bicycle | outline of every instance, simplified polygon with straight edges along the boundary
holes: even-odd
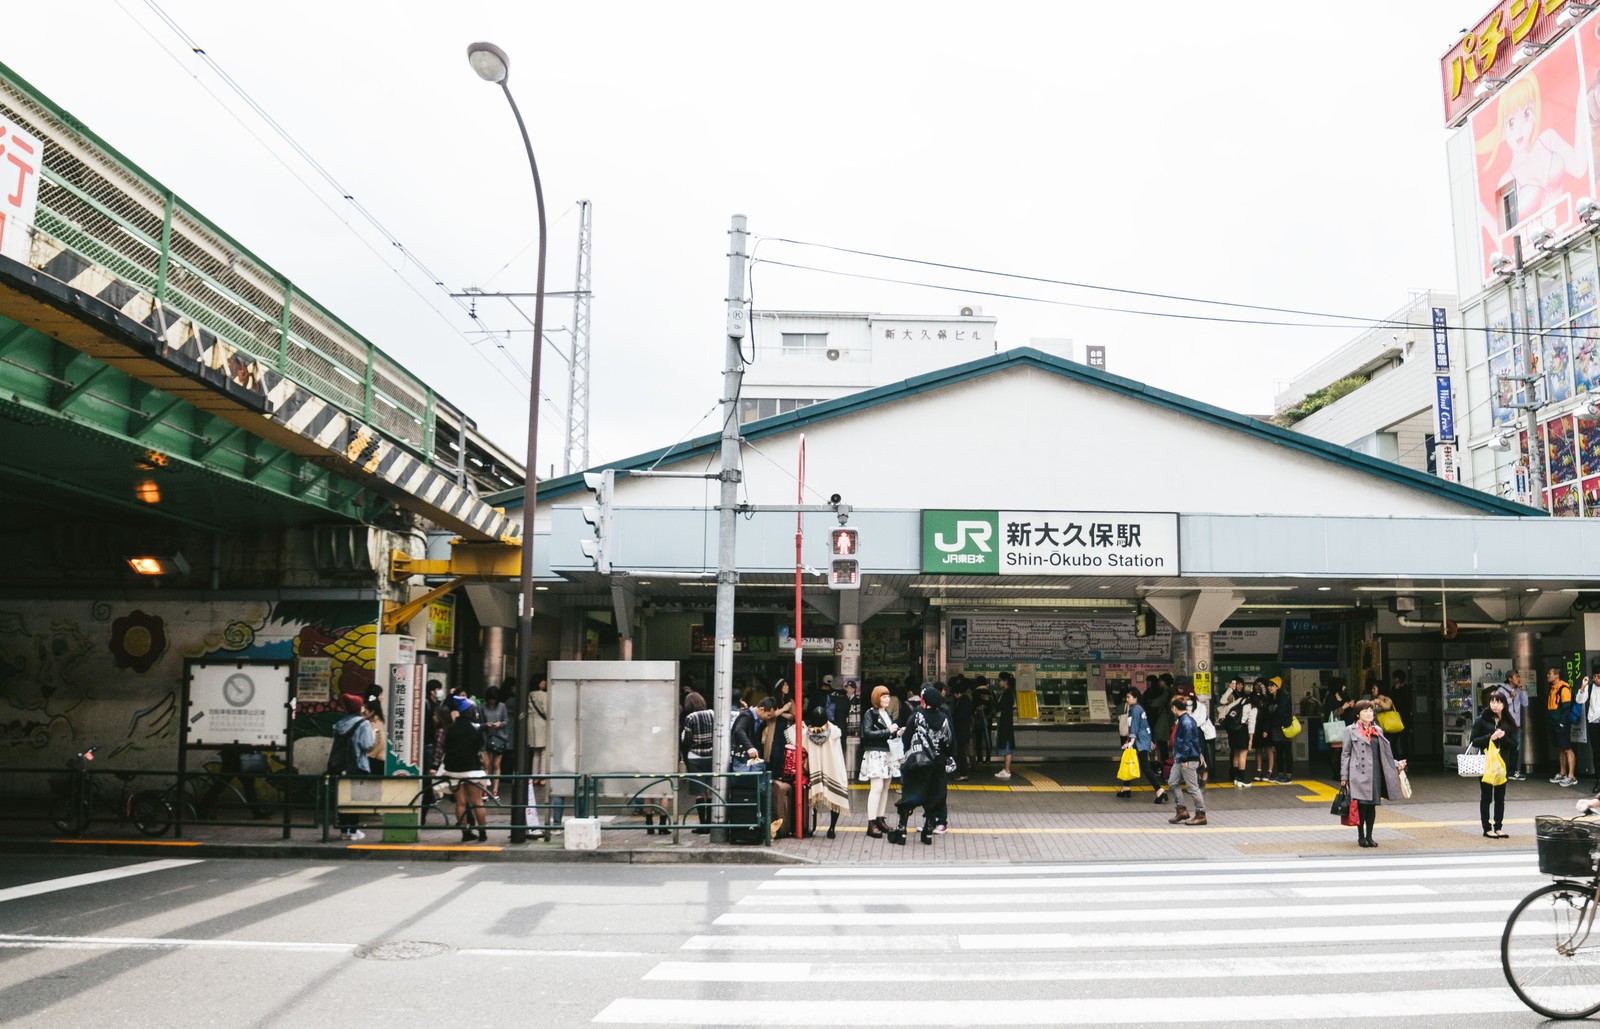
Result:
[[[1596,914],[1600,909],[1600,824],[1577,817],[1537,816],[1535,833],[1540,873],[1558,878],[1527,895],[1510,914],[1501,941],[1502,971],[1515,994],[1533,1011],[1552,1019],[1583,1019],[1600,1011],[1600,937],[1592,937]]]
[[[49,781],[53,796],[49,811],[50,820],[58,831],[74,835],[82,833],[90,823],[92,803],[97,800],[112,810],[119,825],[130,820],[143,835],[158,836],[168,831],[172,822],[172,810],[157,790],[134,790],[131,783],[138,773],[119,771],[113,773],[122,786],[116,797],[95,781],[89,770],[97,748],[91,747],[65,762],[68,771],[51,775]]]

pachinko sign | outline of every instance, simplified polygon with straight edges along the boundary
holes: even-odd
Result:
[[[1474,149],[1475,206],[1479,228],[1480,276],[1485,283],[1493,278],[1492,259],[1497,252],[1513,257],[1517,238],[1528,261],[1538,255],[1535,244],[1546,229],[1558,239],[1582,227],[1577,202],[1596,195],[1596,179],[1600,169],[1600,38],[1594,33],[1600,18],[1592,18],[1541,51],[1540,56],[1502,84],[1468,118]]]
[[[1578,5],[1569,6],[1566,0],[1502,0],[1469,32],[1463,34],[1440,61],[1446,121],[1452,127],[1460,124],[1464,116],[1484,95],[1484,90],[1511,76],[1521,63],[1516,52],[1526,45],[1536,49],[1551,42],[1584,14]]]
[[[4,117],[0,117],[0,254],[23,263],[29,261],[30,231],[35,219],[40,170],[42,166],[44,149],[40,140]]]

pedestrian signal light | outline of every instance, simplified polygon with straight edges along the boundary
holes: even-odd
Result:
[[[858,529],[843,527],[830,530],[830,560],[828,584],[832,590],[860,589],[860,562],[858,556]]]

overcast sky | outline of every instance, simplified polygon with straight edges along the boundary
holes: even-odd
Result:
[[[503,46],[541,169],[550,223],[548,289],[572,289],[579,197],[594,202],[592,459],[595,465],[714,429],[722,361],[728,219],[744,212],[754,234],[1133,290],[1380,318],[1402,306],[1413,290],[1454,288],[1438,57],[1491,7],[1487,0],[1348,0],[1294,3],[804,3],[340,3],[281,0],[267,7],[191,0],[145,0],[10,4],[2,61],[475,418],[491,439],[520,456],[526,427],[529,324],[502,301],[482,300],[475,325],[189,49],[184,33],[449,289],[532,290],[533,194],[520,138],[500,91],[473,76],[464,49],[478,38]],[[1106,345],[1110,371],[1249,414],[1270,411],[1275,388],[1359,330],[1231,324],[1089,310],[1071,304],[1295,321],[1307,320],[857,260],[767,240],[755,252],[763,258],[1057,301],[1007,300],[759,265],[753,271],[758,307],[947,314],[973,302],[997,318],[1001,349],[1043,336]],[[561,468],[571,300],[548,301],[539,473]]]

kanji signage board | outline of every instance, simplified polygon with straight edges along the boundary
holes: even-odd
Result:
[[[1064,576],[1139,576],[1153,574],[1179,575],[1178,520],[1176,513],[1067,511],[976,511],[931,510],[922,512],[922,570],[926,574]]]

